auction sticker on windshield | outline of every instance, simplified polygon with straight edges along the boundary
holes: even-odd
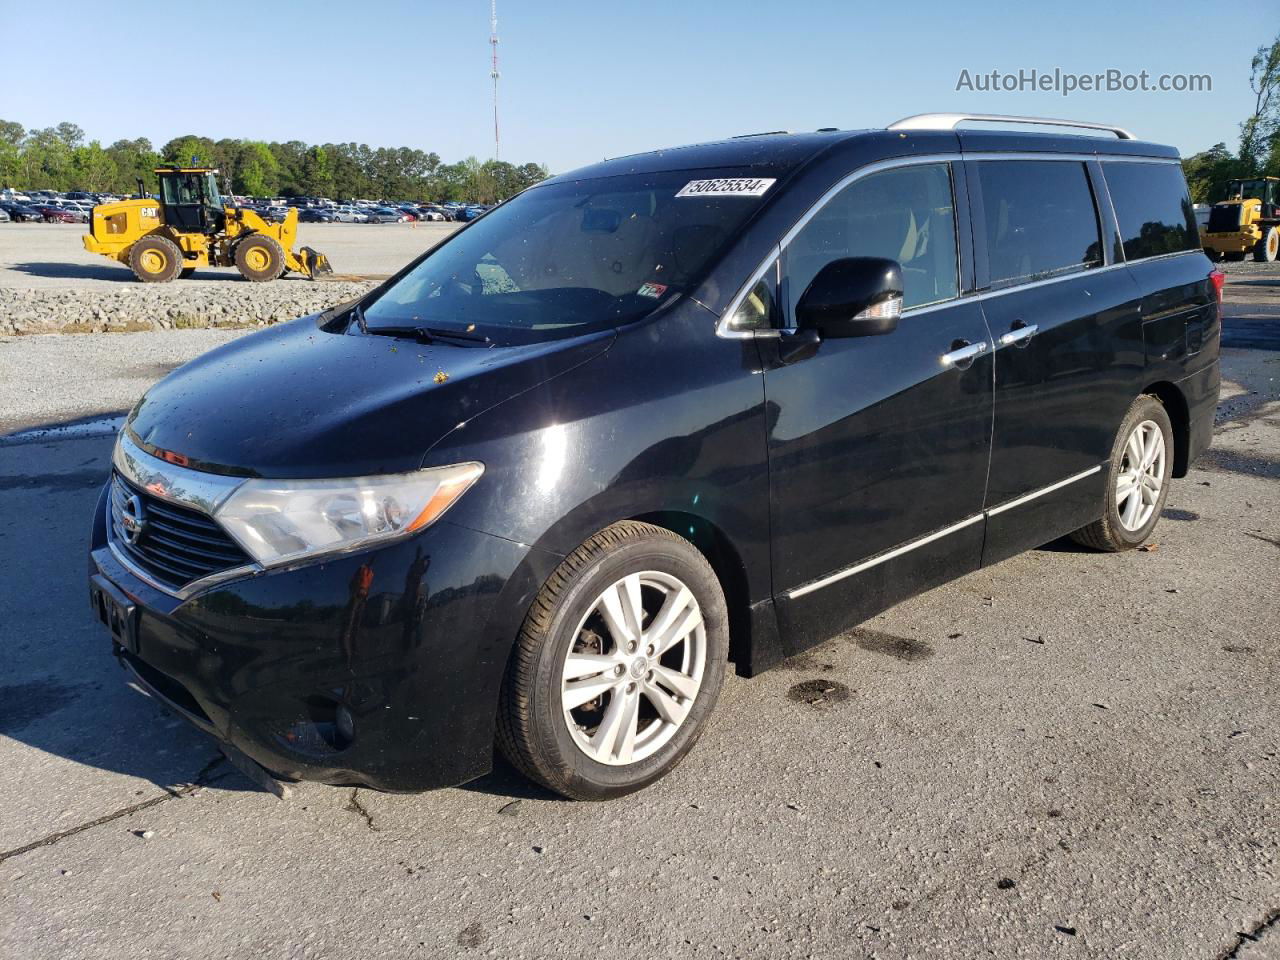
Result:
[[[719,179],[695,180],[688,183],[674,196],[678,197],[699,196],[761,196],[777,181],[772,178],[721,178]]]

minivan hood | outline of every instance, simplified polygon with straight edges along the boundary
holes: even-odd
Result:
[[[308,317],[255,333],[200,356],[153,386],[132,410],[125,427],[145,450],[195,469],[244,476],[303,478],[368,475],[409,471],[421,467],[425,452],[452,430],[490,408],[604,353],[615,336],[612,331],[524,346],[486,347],[326,332]]]

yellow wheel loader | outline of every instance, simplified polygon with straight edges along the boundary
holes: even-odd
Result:
[[[293,251],[297,228],[297,208],[290,209],[283,223],[270,223],[253,210],[224,205],[216,180],[217,169],[173,166],[155,169],[160,186],[158,202],[146,197],[139,180],[139,194],[144,197],[94,207],[89,232],[83,239],[85,249],[128,264],[138,279],[147,282],[166,282],[189,275],[198,267],[234,265],[247,280],[258,282],[274,280],[291,270],[311,278],[332,273],[327,257],[308,247]]]
[[[1201,232],[1201,242],[1206,253],[1213,259],[1241,260],[1250,252],[1257,261],[1274,262],[1280,254],[1280,179],[1273,177],[1233,180],[1228,186],[1227,198],[1211,206],[1207,224]]]

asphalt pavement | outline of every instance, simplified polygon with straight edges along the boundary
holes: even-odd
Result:
[[[1150,550],[1102,556],[1059,541],[920,596],[756,680],[730,678],[706,734],[682,766],[648,791],[604,805],[562,802],[505,768],[462,788],[405,796],[303,783],[286,803],[258,790],[227,764],[210,741],[128,687],[87,607],[84,555],[90,514],[108,466],[112,422],[154,378],[236,332],[194,331],[0,339],[0,638],[8,655],[0,690],[0,958],[693,957],[997,957],[1280,958],[1280,376],[1280,289],[1232,282],[1223,398],[1213,450],[1174,488]]]

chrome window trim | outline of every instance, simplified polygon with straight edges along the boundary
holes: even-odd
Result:
[[[725,339],[777,338],[790,331],[785,328],[766,330],[736,330],[729,326],[729,321],[749,292],[804,226],[836,195],[858,179],[888,169],[921,164],[964,161],[1017,160],[1088,162],[1181,163],[1177,158],[1119,155],[1105,153],[995,152],[947,153],[886,159],[866,166],[848,174],[822,195],[783,236],[735,295],[716,323],[715,334]],[[1135,260],[1124,260],[1060,276],[963,294],[947,300],[902,310],[904,318],[963,303],[980,301],[987,298],[1116,269],[1130,265],[1192,254],[1203,254],[1199,247]],[[1108,184],[1107,201],[1112,203]]]
[[[735,296],[730,306],[717,321],[716,334],[725,339],[754,339],[757,335],[765,337],[781,337],[782,328],[762,329],[738,329],[731,326],[729,321],[749,293],[767,274],[769,269],[780,262],[782,246],[778,244],[772,248],[770,253],[753,272],[741,290]],[[775,307],[778,293],[775,289]]]
[[[820,578],[786,591],[783,595],[790,600],[794,600],[919,548],[976,523],[1020,506],[1098,473],[1103,469],[1104,462],[1079,473],[981,511],[956,523],[906,543]]]
[[[717,322],[715,335],[728,339],[749,339],[759,334],[768,337],[781,336],[785,329],[780,327],[775,331],[752,331],[734,330],[729,325],[729,321],[751,289],[767,269],[769,264],[775,262],[795,237],[831,200],[848,186],[860,179],[882,171],[907,166],[953,162],[962,159],[960,153],[946,153],[926,156],[913,156],[886,159],[858,168],[839,180],[814,202],[787,231],[752,275],[752,279],[741,287]],[[947,304],[956,302],[954,298],[943,302]],[[903,311],[904,316],[910,311]]]

